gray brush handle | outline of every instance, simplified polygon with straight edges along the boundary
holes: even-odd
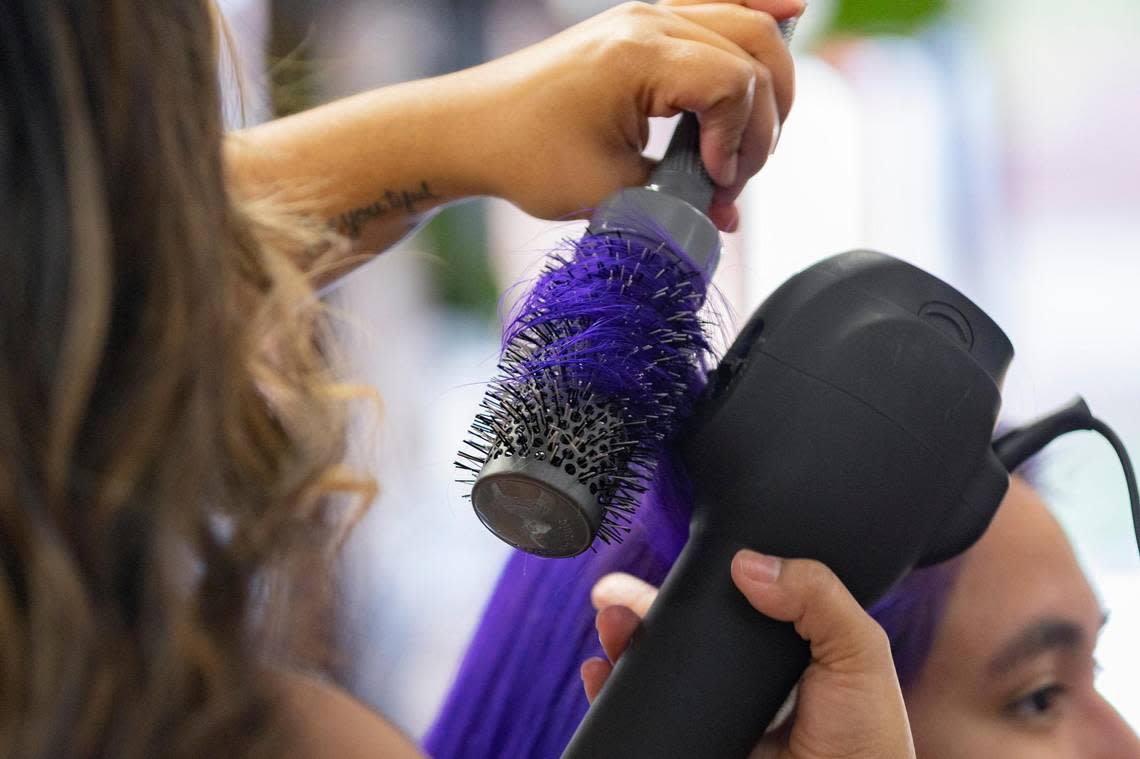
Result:
[[[643,237],[660,236],[675,248],[686,252],[686,265],[693,267],[710,279],[719,259],[720,247],[719,233],[707,216],[715,187],[701,160],[699,144],[699,124],[695,114],[686,112],[682,115],[664,157],[652,172],[645,186],[624,189],[605,200],[595,211],[591,219],[589,230],[591,234],[613,234]]]
[[[681,199],[705,214],[709,210],[715,186],[705,167],[700,155],[700,127],[696,114],[687,111],[681,116],[664,157],[651,173],[648,183],[649,187]]]

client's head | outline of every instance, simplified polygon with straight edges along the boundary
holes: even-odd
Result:
[[[977,544],[953,561],[913,573],[870,611],[889,634],[919,757],[926,759],[957,757],[1007,757],[1023,759],[1074,757],[1140,757],[1140,740],[1095,689],[1093,649],[1105,616],[1061,528],[1040,497],[1025,481],[1015,478],[990,527]]]

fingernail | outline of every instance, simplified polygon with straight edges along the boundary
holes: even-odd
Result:
[[[722,170],[722,175],[720,185],[726,187],[731,187],[736,181],[738,169],[738,154],[734,153],[725,164]]]
[[[740,564],[740,568],[745,577],[758,583],[773,583],[778,579],[782,565],[781,559],[746,549],[737,552],[737,560]]]
[[[782,132],[782,124],[778,122],[774,125],[772,141],[769,155],[774,154]]]

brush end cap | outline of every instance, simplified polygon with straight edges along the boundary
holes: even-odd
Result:
[[[601,508],[589,490],[574,477],[545,462],[516,456],[498,458],[487,463],[472,489],[472,502],[478,517],[489,530],[505,542],[521,550],[544,557],[572,557],[588,549],[601,522]]]

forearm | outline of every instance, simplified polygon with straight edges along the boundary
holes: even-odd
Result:
[[[390,246],[447,203],[491,191],[478,146],[486,142],[474,136],[487,133],[488,110],[482,80],[468,70],[429,80],[417,81],[374,90],[228,135],[226,151],[230,178],[246,194],[271,192],[323,219],[352,241],[354,254],[371,254]]]

